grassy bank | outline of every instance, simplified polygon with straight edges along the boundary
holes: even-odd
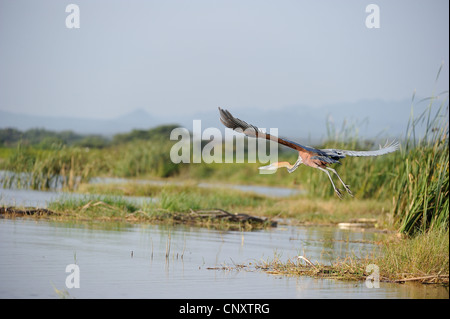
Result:
[[[255,266],[271,274],[292,276],[305,275],[320,278],[328,278],[332,279],[364,281],[374,273],[374,267],[368,265],[375,265],[378,271],[379,281],[396,283],[415,282],[431,284],[440,284],[448,286],[449,282],[449,230],[435,229],[420,234],[411,239],[399,238],[393,238],[381,244],[377,251],[372,254],[359,258],[352,256],[339,259],[327,264],[309,260],[306,256],[291,259],[286,262],[282,262],[277,258],[260,262]]]
[[[100,184],[81,184],[78,191],[87,194],[110,194],[118,196],[145,196],[159,199],[150,209],[163,209],[175,212],[187,212],[191,210],[220,208],[229,211],[250,214],[261,217],[284,219],[290,219],[292,223],[307,225],[311,224],[330,225],[362,218],[377,218],[377,227],[393,230],[389,212],[392,203],[387,200],[378,200],[366,199],[356,200],[332,198],[320,201],[306,196],[295,196],[279,198],[260,195],[254,193],[217,187],[200,187],[192,180],[188,182],[164,185],[140,183]]]
[[[24,207],[2,207],[3,216],[13,217],[45,218],[51,220],[89,222],[157,223],[176,224],[180,223],[220,229],[235,229],[250,230],[271,227],[277,224],[262,214],[253,213],[266,205],[271,205],[273,200],[260,195],[248,193],[243,194],[239,191],[227,189],[214,189],[202,188],[191,185],[172,185],[166,186],[133,184],[135,188],[129,185],[124,188],[120,185],[87,185],[81,189],[95,190],[96,195],[92,193],[76,196],[67,195],[56,201],[49,203],[47,209],[32,209]],[[128,195],[132,192],[132,196],[123,196],[123,189]]]
[[[47,218],[107,221],[118,221],[122,219],[128,222],[159,222],[174,223],[189,219],[196,211],[214,211],[221,210],[235,214],[243,214],[269,220],[287,220],[298,225],[334,225],[343,222],[366,218],[377,220],[376,227],[393,230],[389,219],[389,201],[362,200],[354,201],[340,200],[336,198],[319,201],[313,199],[293,196],[280,198],[263,196],[255,193],[217,187],[199,187],[195,182],[191,182],[165,185],[138,183],[133,182],[114,184],[82,184],[78,187],[83,196],[72,196],[50,203],[48,207],[54,214]],[[202,218],[202,225],[205,220],[210,227],[214,227],[214,222],[218,222],[218,228],[223,228],[222,219]],[[239,227],[239,222],[232,226]],[[244,225],[248,230],[250,225]],[[260,224],[264,227],[269,225]]]

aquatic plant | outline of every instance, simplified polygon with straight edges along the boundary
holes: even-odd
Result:
[[[414,234],[418,232],[423,232],[431,228],[448,228],[449,214],[449,164],[448,131],[449,127],[448,98],[448,93],[446,98],[438,107],[434,107],[435,97],[429,99],[429,103],[427,109],[417,117],[411,115],[410,124],[406,133],[405,148],[402,152],[394,172],[396,178],[392,185],[393,191],[393,207],[392,214],[399,227],[400,231],[409,234]],[[418,138],[415,129],[419,123],[425,123],[426,127],[424,136]]]

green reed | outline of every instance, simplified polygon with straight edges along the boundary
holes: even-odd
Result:
[[[448,112],[448,94],[441,104],[436,107],[436,98],[430,98],[429,103],[425,111],[417,117],[411,116],[405,140],[405,148],[402,152],[395,171],[396,178],[393,184],[393,207],[392,214],[399,227],[400,231],[409,234],[413,234],[435,228],[448,228],[449,212],[449,159],[448,136],[449,123]],[[417,137],[416,126],[421,123],[425,124],[425,134],[421,137]]]
[[[2,166],[3,169],[9,171],[2,178],[2,183],[4,187],[20,187],[45,190],[55,188],[62,188],[72,190],[76,188],[79,183],[88,181],[95,172],[94,169],[97,165],[93,157],[86,149],[74,147],[56,146],[49,150],[40,150],[19,145],[11,153]]]
[[[87,182],[94,176],[132,177],[150,176],[155,177],[166,177],[177,174],[180,167],[170,161],[170,143],[160,140],[152,141],[136,141],[100,149],[79,147],[55,146],[45,150],[19,145],[14,149],[9,149],[8,157],[1,162],[1,169],[6,171],[0,178],[3,187],[13,187],[37,189],[42,190],[60,188],[71,190],[75,190],[79,184]]]
[[[105,173],[110,176],[125,177],[152,176],[157,177],[169,177],[178,173],[180,166],[172,162],[170,158],[170,150],[173,144],[164,139],[156,139],[149,141],[137,140],[110,147],[104,150],[105,161],[108,163],[107,168]]]

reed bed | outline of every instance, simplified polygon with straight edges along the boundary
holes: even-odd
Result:
[[[401,232],[411,235],[431,229],[436,228],[448,229],[449,211],[449,154],[448,141],[449,119],[448,98],[437,107],[433,107],[434,98],[430,98],[429,104],[426,110],[417,117],[411,117],[405,140],[405,149],[400,153],[395,172],[395,181],[392,185],[393,193],[393,205],[392,214]],[[425,133],[422,137],[416,137],[416,126],[422,122],[426,122]]]
[[[2,168],[7,171],[1,177],[3,187],[13,187],[45,190],[58,188],[62,188],[72,190],[76,189],[79,183],[89,181],[91,177],[95,175],[95,171],[99,164],[95,157],[90,154],[84,149],[76,147],[55,146],[48,150],[40,150],[20,145],[12,151],[10,156],[5,161]]]
[[[170,159],[170,150],[175,142],[169,139],[171,125],[146,131],[134,131],[128,134],[117,135],[112,142],[99,148],[55,145],[45,149],[19,145],[15,148],[1,149],[0,154],[1,184],[5,187],[21,187],[35,189],[45,189],[59,188],[75,191],[82,185],[88,185],[90,179],[95,176],[151,179],[207,181],[211,182],[267,185],[300,188],[306,192],[302,197],[313,201],[334,202],[335,195],[327,176],[319,171],[301,165],[293,175],[282,169],[275,174],[259,174],[258,167],[267,163],[206,163],[174,164]],[[383,211],[389,211],[393,223],[399,231],[411,235],[435,228],[448,228],[449,207],[448,91],[424,100],[428,105],[423,113],[415,114],[416,104],[413,98],[408,128],[401,140],[401,149],[395,153],[373,158],[346,158],[337,169],[342,178],[351,188],[356,197],[346,197],[341,201],[348,204],[360,200],[368,201],[391,202],[391,207],[382,206]],[[171,190],[166,187],[162,192],[156,187],[141,196],[160,196],[161,208],[171,211],[185,211],[189,209],[228,208],[238,206],[256,207],[264,202],[264,211],[281,212],[273,204],[248,195],[244,197],[220,190],[207,194],[199,192],[198,188],[175,187]],[[375,149],[378,143],[371,140],[364,140],[359,137],[359,125],[346,122],[338,129],[330,120],[326,126],[328,138],[316,147],[346,149]],[[279,160],[293,163],[297,156],[296,152],[280,146]],[[288,216],[299,209],[293,205],[279,204]],[[135,196],[135,188],[128,193]]]

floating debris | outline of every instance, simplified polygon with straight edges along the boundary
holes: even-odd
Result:
[[[356,219],[352,220],[349,222],[338,223],[338,227],[343,229],[354,228],[375,228],[377,221],[376,219],[368,219],[363,218],[359,219]]]
[[[219,219],[225,221],[239,223],[245,223],[245,222],[275,227],[277,226],[277,222],[264,217],[258,217],[246,214],[240,213],[231,213],[222,209],[204,210],[193,210],[191,209],[189,214],[175,214],[174,219],[194,220],[197,219]]]

